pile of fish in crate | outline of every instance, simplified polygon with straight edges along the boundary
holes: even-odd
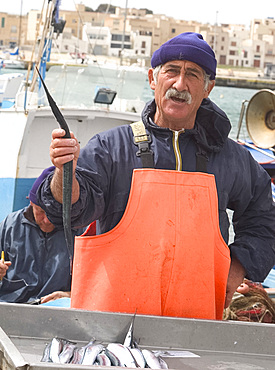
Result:
[[[64,364],[98,365],[103,366],[115,366],[135,368],[168,369],[168,366],[161,356],[161,351],[151,351],[147,349],[141,349],[133,337],[133,320],[128,331],[123,344],[119,343],[110,343],[105,346],[101,343],[97,342],[95,338],[92,338],[85,346],[78,346],[76,342],[56,337],[55,337],[46,345],[41,362],[50,362]]]

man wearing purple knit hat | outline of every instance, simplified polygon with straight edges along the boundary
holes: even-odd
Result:
[[[63,139],[64,130],[58,129],[53,131],[50,152],[52,162],[56,168],[53,176],[48,176],[37,192],[39,204],[56,225],[62,225],[62,171],[64,163],[73,160],[72,219],[73,227],[86,226],[97,219],[98,233],[102,234],[112,230],[106,237],[114,236],[114,248],[108,238],[108,254],[101,253],[105,276],[100,275],[103,269],[91,266],[88,257],[73,267],[77,286],[87,287],[87,296],[98,297],[100,306],[107,296],[109,301],[101,309],[108,310],[108,304],[121,301],[107,290],[119,283],[119,289],[131,279],[141,282],[140,294],[136,292],[130,308],[131,300],[128,296],[122,311],[184,317],[211,318],[221,319],[223,307],[228,307],[234,293],[245,277],[250,280],[262,282],[275,264],[275,210],[272,198],[270,177],[245,148],[228,137],[231,127],[228,116],[208,98],[215,84],[217,62],[214,52],[200,34],[187,31],[162,44],[153,54],[148,74],[150,86],[154,93],[154,99],[146,104],[142,113],[141,121],[130,125],[121,126],[94,136],[81,151],[77,138],[71,133],[71,139]],[[150,284],[141,285],[149,275],[156,277],[159,272],[161,277],[154,291],[153,307],[159,297],[159,311],[151,312],[147,307],[149,296],[143,297],[143,293]],[[127,278],[123,279],[120,261],[127,255],[139,257],[140,249],[144,244],[147,257],[143,264],[134,263],[129,266]],[[134,225],[132,234],[127,237],[124,245],[121,238],[132,225],[128,219],[132,201],[144,218],[141,224]],[[147,181],[141,176],[157,176],[162,177],[169,176],[159,193],[151,189],[158,181]],[[89,286],[78,284],[86,263],[92,277]],[[229,226],[228,209],[233,210],[234,241],[229,245]],[[90,242],[104,246],[101,237],[93,239],[82,239],[80,251],[84,244],[89,251]],[[145,189],[150,196],[144,206],[138,194]],[[112,256],[111,275],[104,269],[107,256]],[[206,191],[204,184],[205,178],[213,179],[215,187]],[[171,207],[166,206],[165,212],[160,205],[163,198],[171,200]],[[184,181],[191,174],[194,184],[190,189]],[[197,294],[183,293],[186,286],[193,287]],[[156,266],[155,273],[145,267],[148,261]],[[167,208],[173,212],[173,218],[164,219]],[[84,290],[71,294],[77,298],[78,293],[85,301]],[[153,231],[144,237],[144,225]],[[210,313],[201,312],[207,305],[213,309]],[[115,255],[120,246],[124,248],[119,258]],[[136,177],[145,183],[135,187]],[[217,203],[207,201],[209,193]],[[116,277],[114,283],[106,278],[112,275]],[[133,171],[141,168],[154,168],[154,170]],[[99,284],[93,282],[100,282],[100,292],[94,293]],[[191,311],[196,305],[199,310],[195,314]],[[101,248],[91,248],[95,254]],[[178,231],[169,235],[171,228]],[[185,198],[185,189],[191,190]],[[182,181],[181,185],[176,181],[176,177]],[[93,300],[93,309],[98,304]],[[156,231],[159,224],[164,226]],[[75,244],[75,254],[79,250]],[[199,298],[203,304],[197,304]]]
[[[71,253],[67,248],[64,233],[62,227],[56,227],[50,222],[42,208],[38,206],[36,192],[38,188],[48,175],[53,172],[54,168],[53,166],[44,170],[41,174],[35,181],[30,190],[29,195],[30,205],[22,209],[8,215],[0,224],[0,241],[1,251],[4,252],[4,261],[0,261],[0,276],[1,280],[0,293],[0,302],[24,303],[37,302],[44,303],[58,298],[70,296],[71,279],[70,268]],[[73,230],[73,235],[80,234]]]

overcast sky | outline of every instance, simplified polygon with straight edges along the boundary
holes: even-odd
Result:
[[[217,24],[224,23],[244,24],[249,27],[250,20],[256,18],[262,19],[269,17],[275,18],[275,0],[250,1],[242,0],[231,0],[227,1],[215,0],[210,1],[202,0],[185,1],[181,0],[104,0],[100,1],[94,0],[81,0],[85,5],[91,7],[94,11],[100,3],[109,3],[116,6],[125,7],[127,2],[129,8],[147,8],[158,14],[164,14],[178,19],[187,20],[194,20],[203,23],[207,23],[214,24],[217,20]],[[1,0],[0,11],[16,14],[20,14],[21,4],[22,3],[23,14],[26,14],[29,10],[34,9],[42,10],[43,0]],[[61,0],[61,8],[65,10],[75,10],[75,4],[82,2],[79,0]]]

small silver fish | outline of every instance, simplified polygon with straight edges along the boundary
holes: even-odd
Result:
[[[79,348],[76,348],[74,352],[73,356],[70,363],[75,364],[82,364],[82,363],[85,353],[87,346],[93,345],[95,342],[95,338],[92,338],[87,344]]]
[[[101,366],[110,366],[112,365],[111,361],[107,355],[103,352],[97,355],[95,363],[96,363]]]
[[[136,362],[129,349],[122,344],[118,343],[110,343],[107,345],[107,349],[115,355],[119,360],[121,364],[120,366],[128,367],[137,368]]]
[[[100,344],[89,344],[91,345],[87,345],[85,350],[82,362],[82,365],[93,365],[95,361],[98,354],[104,350],[104,346]]]
[[[47,343],[44,349],[43,354],[41,361],[42,362],[52,362],[50,358],[50,351],[51,343]]]
[[[63,348],[63,344],[67,341],[61,338],[54,337],[51,342],[50,350],[49,355],[51,362],[57,363],[61,362],[59,360],[59,355],[61,352]]]
[[[130,348],[128,347],[132,354],[132,355],[134,358],[138,367],[143,368],[145,368],[146,364],[146,362],[141,350],[138,348]]]
[[[85,348],[83,347],[79,348],[77,348],[75,349],[72,357],[70,363],[73,364],[81,364],[83,359],[84,351],[85,353]]]
[[[167,364],[163,359],[164,358],[158,357],[161,367],[161,369],[168,369],[168,365]]]
[[[152,369],[166,369],[169,367],[164,367],[162,366],[168,365],[164,362],[163,364],[160,360],[153,352],[146,349],[142,349],[142,354],[143,354],[146,361],[147,367],[151,368]]]
[[[119,359],[118,358],[114,353],[110,351],[109,351],[106,347],[104,352],[108,358],[109,358],[111,362],[111,366],[122,366],[122,364],[121,364]]]
[[[76,343],[69,341],[67,341],[63,346],[63,348],[60,354],[59,355],[59,362],[63,364],[68,363],[70,362],[72,358],[77,347],[76,348]]]
[[[132,318],[128,331],[126,334],[123,344],[124,346],[133,348],[134,337],[133,335],[134,329],[134,323],[136,315],[136,312]]]

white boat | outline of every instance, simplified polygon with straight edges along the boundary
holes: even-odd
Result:
[[[6,73],[8,74],[4,74],[0,75],[0,107],[3,108],[9,108],[13,106],[15,102],[15,98],[21,84],[24,78],[24,74],[22,73]]]
[[[15,70],[22,69],[26,69],[26,63],[24,61],[15,59],[5,59],[3,62],[3,68],[10,69],[17,69]]]

